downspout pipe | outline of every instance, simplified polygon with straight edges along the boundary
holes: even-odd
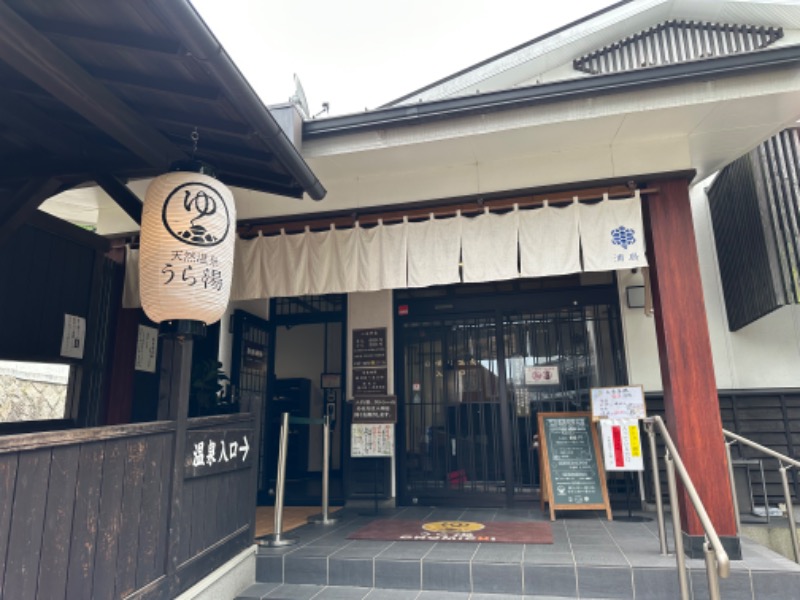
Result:
[[[313,200],[322,200],[327,192],[293,145],[198,13],[187,0],[150,0],[148,3],[154,12],[161,15],[189,53],[204,66],[216,81],[229,95],[248,123],[265,142]]]

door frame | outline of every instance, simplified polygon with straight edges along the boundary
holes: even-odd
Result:
[[[505,365],[505,349],[503,325],[503,316],[517,312],[532,312],[606,304],[615,307],[621,317],[619,293],[615,273],[610,284],[550,289],[516,289],[504,292],[478,291],[473,294],[456,294],[452,286],[446,286],[442,295],[416,298],[400,297],[396,291],[393,296],[393,325],[395,333],[395,390],[398,400],[398,432],[396,436],[398,505],[413,505],[413,492],[408,491],[407,468],[405,440],[406,419],[405,400],[407,396],[406,380],[404,323],[434,319],[489,317],[494,319],[498,365]],[[508,402],[500,401],[500,426],[502,462],[506,479],[505,492],[502,496],[503,506],[512,507],[515,502],[513,472],[512,421]],[[470,494],[471,506],[496,506],[500,494],[487,492]],[[498,373],[498,386],[500,398],[507,398],[507,379],[506,368],[499,368]],[[463,499],[459,502],[457,493],[441,498],[441,505],[463,505]],[[622,343],[623,363],[625,350],[623,338]]]

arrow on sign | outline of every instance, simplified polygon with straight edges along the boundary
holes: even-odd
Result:
[[[250,448],[247,438],[246,434],[244,437],[243,435],[243,444],[241,448],[240,449],[242,450],[243,454],[242,459],[244,463],[245,460]]]

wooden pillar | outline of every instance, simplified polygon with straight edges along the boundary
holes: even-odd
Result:
[[[680,455],[719,535],[731,538],[735,543],[730,544],[734,557],[738,547],[737,530],[734,513],[708,327],[687,183],[684,179],[648,183],[658,192],[649,195],[643,204],[645,217],[657,336],[666,412],[666,423]],[[687,497],[681,493],[681,505],[684,534],[693,539],[703,535],[702,527]]]

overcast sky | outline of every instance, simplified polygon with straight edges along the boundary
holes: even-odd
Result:
[[[293,74],[297,74],[302,82],[312,115],[321,111],[323,102],[329,102],[331,115],[338,115],[372,109],[473,64],[614,3],[606,0],[396,0],[389,2],[373,0],[191,0],[266,105],[284,103],[294,94]]]

